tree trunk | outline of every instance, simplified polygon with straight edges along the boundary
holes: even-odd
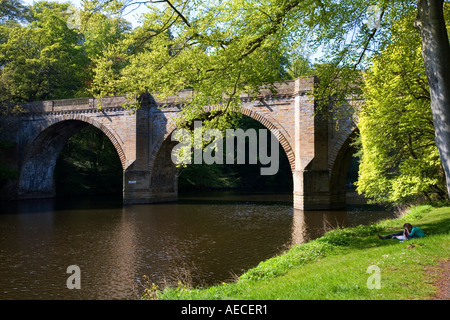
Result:
[[[418,14],[415,22],[416,26],[420,31],[422,46],[422,53],[430,89],[431,103],[435,132],[435,139],[444,171],[446,176],[447,196],[450,195],[450,46],[443,13],[444,0],[418,0]]]

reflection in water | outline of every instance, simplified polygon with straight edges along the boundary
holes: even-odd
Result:
[[[361,211],[366,207],[358,206],[346,211],[306,212],[292,209],[292,196],[288,194],[240,194],[222,192],[205,195],[187,195],[177,203],[125,206],[116,200],[87,198],[27,201],[1,204],[0,219],[0,299],[136,299],[142,289],[141,284],[144,274],[159,285],[176,284],[179,279],[197,285],[208,285],[229,280],[255,266],[261,261],[278,254],[293,244],[305,242],[318,237],[331,228],[337,226],[348,226],[372,222],[392,216],[389,212],[378,210]],[[70,290],[66,288],[67,268],[71,265],[79,265],[81,272],[81,290]]]
[[[320,211],[305,211],[294,209],[293,216],[292,239],[292,244],[301,244],[315,239],[321,236],[326,232],[337,227],[349,226],[347,211],[328,211],[324,212]]]

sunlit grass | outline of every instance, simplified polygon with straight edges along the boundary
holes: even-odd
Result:
[[[168,288],[158,295],[158,299],[261,299],[265,300],[286,299],[406,299],[426,299],[434,295],[433,276],[427,272],[426,266],[434,265],[450,257],[450,206],[424,205],[412,209],[405,215],[398,219],[383,221],[377,224],[352,228],[338,229],[329,232],[323,237],[302,245],[296,246],[283,254],[263,262],[239,277],[239,281],[218,285],[203,289],[187,289],[186,287]],[[428,237],[401,242],[396,239],[378,240],[377,233],[385,234],[400,230],[406,221],[422,228]],[[369,288],[368,280],[374,274],[367,269],[371,266],[379,267],[381,289]]]

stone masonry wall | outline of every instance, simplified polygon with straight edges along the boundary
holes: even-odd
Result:
[[[16,128],[10,137],[17,144],[8,159],[9,163],[17,163],[17,167],[20,171],[20,177],[17,181],[7,183],[8,194],[15,194],[19,198],[49,197],[54,195],[53,171],[60,151],[69,138],[86,125],[93,125],[106,134],[115,147],[120,158],[124,172],[123,194],[125,203],[147,203],[177,200],[177,171],[170,159],[170,150],[173,146],[170,141],[170,135],[175,128],[174,120],[179,117],[181,108],[187,103],[192,92],[187,90],[165,101],[159,101],[150,96],[144,97],[141,108],[132,111],[123,107],[128,101],[126,96],[105,97],[100,101],[93,98],[73,99],[29,103],[22,105],[23,114],[12,118]],[[318,115],[313,93],[317,78],[309,77],[277,84],[277,94],[273,94],[270,90],[263,90],[258,97],[242,96],[243,107],[241,113],[258,121],[275,133],[287,156],[292,169],[294,181],[294,207],[302,209],[324,209],[341,206],[345,203],[340,190],[338,197],[331,182],[333,173],[339,165],[335,162],[345,158],[341,155],[342,149],[348,148],[347,140],[355,128],[355,124],[347,121],[342,131],[333,131],[333,121],[327,116]],[[205,106],[206,113],[221,106]]]

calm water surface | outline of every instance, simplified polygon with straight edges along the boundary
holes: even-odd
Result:
[[[144,275],[159,285],[177,283],[179,279],[197,285],[209,285],[229,280],[266,259],[278,254],[293,244],[305,242],[317,237],[334,225],[349,226],[369,223],[391,217],[391,212],[365,205],[349,205],[347,211],[315,212],[305,212],[292,209],[292,194],[249,194],[229,192],[216,192],[203,194],[183,195],[178,203],[128,206],[123,206],[120,199],[86,198],[24,201],[0,204],[0,299],[137,299],[143,288]],[[69,290],[65,284],[69,275],[66,271],[69,265],[78,265],[81,271],[81,289]]]

